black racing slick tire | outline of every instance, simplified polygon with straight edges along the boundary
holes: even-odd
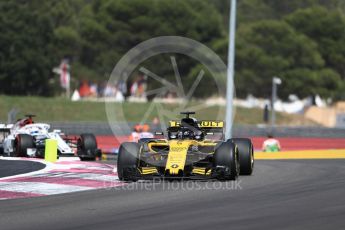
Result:
[[[97,150],[98,152],[96,137],[92,134],[81,134],[77,142],[78,150],[78,155],[81,161],[94,161],[96,160]]]
[[[14,142],[14,156],[17,157],[27,157],[27,149],[31,148],[35,148],[35,145],[34,140],[32,136],[27,134],[18,134],[15,139]]]
[[[239,154],[240,170],[240,175],[250,175],[253,173],[254,165],[254,156],[253,145],[250,139],[246,138],[233,138],[232,140],[237,146]]]
[[[137,143],[133,142],[124,142],[126,143],[122,143],[119,149],[117,164],[117,170],[119,179],[123,181],[136,181],[136,174],[138,158],[140,147],[141,146]]]
[[[222,142],[216,149],[214,155],[214,173],[217,179],[222,180],[236,180],[239,174],[240,169],[239,166],[238,152],[235,144],[231,142]]]

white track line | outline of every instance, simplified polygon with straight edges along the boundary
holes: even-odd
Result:
[[[0,200],[7,199],[20,198],[23,193],[27,193],[28,197],[39,195],[51,195],[76,192],[97,189],[102,187],[98,187],[100,182],[104,182],[104,188],[114,187],[122,185],[118,178],[117,174],[113,173],[114,166],[106,165],[98,163],[82,162],[76,159],[66,158],[61,158],[55,163],[47,162],[41,159],[25,158],[7,158],[1,157],[0,159],[7,160],[25,160],[39,162],[47,165],[44,169],[28,173],[22,174],[1,178],[0,179],[0,190],[4,191],[21,193],[22,194],[1,198]],[[30,178],[37,178],[39,177],[46,178],[41,181],[30,181]],[[75,184],[68,184],[69,179],[76,179]],[[54,180],[50,182],[45,181],[48,178],[57,178],[56,183]],[[7,181],[11,179],[15,179],[15,181]],[[64,184],[64,177],[66,180],[66,184]],[[86,185],[84,184],[86,179],[87,181]],[[84,171],[79,173],[78,170]],[[96,171],[100,172],[102,173],[96,173]]]
[[[14,192],[42,194],[43,195],[50,195],[66,193],[81,191],[90,190],[90,188],[88,187],[79,186],[67,185],[59,184],[55,184],[36,182],[0,182],[0,190],[4,190]]]

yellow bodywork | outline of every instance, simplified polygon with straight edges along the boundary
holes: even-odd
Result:
[[[211,173],[211,169],[207,169],[202,167],[194,167],[192,171],[193,174],[206,175],[210,175]]]
[[[173,140],[167,141],[161,140],[161,142],[153,142],[148,144],[150,151],[155,152],[151,147],[158,146],[169,146],[169,151],[167,160],[165,168],[165,171],[169,171],[169,175],[177,175],[181,169],[183,172],[185,165],[188,151],[191,146],[215,146],[217,143],[213,141],[209,141],[205,140],[206,141],[186,140]],[[207,171],[206,172],[206,168],[194,168],[192,172],[195,174],[208,175],[211,173]],[[148,174],[143,171],[142,174]],[[210,154],[214,154],[211,151]]]
[[[180,171],[184,171],[188,151],[191,146],[198,146],[196,147],[205,146],[216,146],[217,142],[210,140],[205,140],[201,141],[184,139],[185,140],[170,140],[162,139],[148,143],[149,152],[155,154],[153,157],[158,160],[162,158],[161,157],[158,150],[153,147],[169,147],[168,155],[165,167],[165,172],[167,172],[171,175],[178,175]],[[221,130],[224,126],[224,122],[216,120],[205,120],[197,122],[200,129],[214,129]],[[211,171],[212,170],[200,167],[195,167],[191,170],[193,174],[206,175],[210,175]],[[142,175],[153,174],[158,173],[156,168],[152,167],[141,167],[140,171]],[[181,127],[181,121],[169,121],[169,128],[176,127]],[[208,153],[213,155],[213,152]]]
[[[169,142],[169,144],[170,148],[165,170],[169,170],[170,175],[176,175],[179,173],[179,169],[183,171],[185,165],[187,154],[189,147],[193,142],[192,140],[178,141],[180,140],[173,140]]]
[[[144,175],[150,174],[154,174],[158,173],[158,170],[154,167],[143,167],[140,169],[140,173]]]

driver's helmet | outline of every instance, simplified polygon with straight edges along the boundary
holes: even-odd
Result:
[[[194,118],[183,118],[181,121],[181,126],[186,128],[193,129],[199,129],[199,126],[196,119]]]
[[[24,119],[19,123],[20,127],[23,127],[30,124],[34,124],[33,120],[30,116],[29,118]]]
[[[178,133],[178,138],[181,139],[193,139],[200,140],[204,139],[204,134],[199,127],[197,120],[194,118],[183,118],[181,121],[181,127]]]

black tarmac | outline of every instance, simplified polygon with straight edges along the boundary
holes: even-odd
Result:
[[[0,229],[88,229],[92,230],[105,229],[145,229],[149,230],[158,229],[253,229],[257,230],[264,229],[345,229],[345,160],[285,160],[271,161],[256,161],[254,175],[240,177],[238,182],[199,181],[195,182],[191,181],[157,182],[140,182],[128,184],[123,187],[44,197],[0,201]]]

